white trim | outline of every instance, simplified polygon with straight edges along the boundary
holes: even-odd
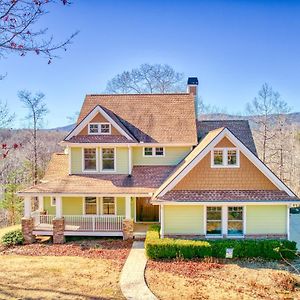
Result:
[[[161,204],[168,205],[199,205],[218,206],[222,205],[233,206],[254,205],[271,205],[269,206],[276,205],[285,205],[299,203],[300,201],[298,200],[296,201],[280,201],[276,202],[272,201],[259,201],[255,202],[239,201],[230,202],[226,201],[220,202],[207,202],[209,201],[201,202],[185,202],[165,201],[164,202],[158,201],[152,201],[151,203],[154,205],[163,205]]]
[[[24,218],[30,218],[31,216],[31,208],[32,210],[31,203],[32,205],[31,201],[31,198],[32,197],[28,196],[24,198]]]
[[[77,193],[69,193],[61,192],[51,193],[47,192],[43,193],[33,192],[17,192],[17,195],[21,197],[38,196],[44,196],[48,197],[61,195],[63,197],[85,197],[104,196],[123,197],[127,195],[129,195],[132,197],[150,197],[154,194],[152,193],[103,193],[81,193],[83,192]]]
[[[175,176],[156,196],[157,197],[161,196],[165,194],[169,191],[176,186],[176,184],[190,172],[223,138],[226,137],[234,144],[235,144],[240,151],[279,189],[285,191],[289,196],[296,197],[296,196],[276,175],[256,156],[245,146],[226,128],[225,128],[195,157],[192,160],[185,168],[180,171],[180,173]]]
[[[131,198],[130,196],[126,196],[125,199],[125,218],[127,219],[131,219]]]
[[[136,217],[137,217],[136,210],[136,200],[137,202],[136,197],[133,198],[134,200],[133,199],[134,203],[134,222],[136,223],[137,222]]]
[[[223,235],[228,235],[228,206],[221,206],[222,223],[221,226],[222,224],[222,235],[225,236]]]
[[[73,174],[72,173],[72,152],[71,147],[67,146],[68,156],[68,165],[69,175]]]
[[[63,216],[62,209],[62,198],[61,196],[57,196],[56,199],[56,214],[55,214],[57,219],[63,218],[61,217]]]
[[[132,173],[132,163],[133,165],[132,160],[132,147],[128,146],[128,174],[131,175]]]
[[[143,157],[147,158],[148,157],[152,158],[153,157],[165,157],[166,153],[165,155],[166,150],[164,146],[157,146],[153,147],[149,146],[144,146],[142,150],[143,154]],[[145,148],[152,148],[152,155],[145,155]],[[156,148],[163,148],[163,155],[156,155]]]
[[[164,214],[164,205],[162,205],[164,204],[160,205],[160,207],[161,213],[160,211],[161,220],[160,224],[161,226],[160,233],[160,237],[163,238],[164,238],[165,231],[164,226],[165,225],[164,222],[165,217]]]
[[[290,240],[290,207],[291,206],[287,205],[287,239]]]
[[[39,210],[40,212],[44,211],[44,200],[42,196],[38,196],[39,208]]]
[[[190,147],[192,151],[194,149],[192,148],[198,144],[193,144],[187,143],[189,144],[173,143],[154,143],[156,144],[150,143],[145,143],[141,142],[139,143],[135,142],[129,143],[124,142],[126,143],[84,143],[85,146],[90,147],[107,146],[105,145],[114,146],[118,146],[122,145],[123,146],[127,146],[150,147]],[[64,141],[59,142],[59,145],[63,146],[76,147],[81,146],[84,144],[82,143],[74,143],[63,140]]]
[[[230,147],[216,147],[211,150],[211,168],[239,168],[240,166],[240,160],[239,149],[235,147],[236,148]],[[228,151],[233,151],[231,150],[236,151],[236,164],[234,165],[228,165]],[[220,165],[214,164],[214,151],[222,151],[222,165]]]
[[[116,147],[112,147],[106,146],[108,147],[102,147],[98,148],[100,149],[100,172],[103,173],[113,173],[117,172],[117,154]],[[104,149],[114,149],[114,168],[113,170],[107,169],[103,169],[103,155],[102,150]]]
[[[88,134],[91,135],[111,135],[111,123],[107,122],[91,122],[93,123],[88,123]],[[97,125],[98,127],[98,131],[96,132],[91,132],[90,129],[90,125]],[[109,125],[109,132],[102,132],[102,125]]]
[[[99,113],[107,120],[110,122],[113,127],[128,139],[130,140],[134,140],[133,139],[130,135],[128,135],[126,131],[123,130],[109,115],[98,105],[69,133],[66,137],[65,139],[67,142],[70,138],[79,133],[83,130],[85,126],[87,126],[92,119]]]
[[[105,236],[109,237],[114,236],[118,236],[122,237],[123,236],[123,232],[119,231],[116,232],[108,231],[99,232],[95,231],[96,232],[88,231],[64,231],[64,235],[67,236]],[[52,231],[50,235],[53,235],[53,233]],[[41,230],[41,235],[43,235],[42,232]]]
[[[55,205],[53,201],[55,197],[55,204],[56,202],[56,196],[51,196],[50,201],[50,205],[51,207],[55,207],[56,205],[56,203]]]
[[[247,209],[247,207],[245,204],[243,207],[243,231],[244,237],[247,233],[247,211],[246,213]]]
[[[81,148],[82,150],[82,173],[97,173],[99,169],[98,156],[98,151],[99,151],[98,147],[83,147]],[[84,150],[86,149],[95,149],[96,151],[96,169],[94,170],[85,170],[85,165]]]

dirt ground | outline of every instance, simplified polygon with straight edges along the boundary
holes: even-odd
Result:
[[[288,267],[283,263],[252,260],[253,261],[238,261],[230,263],[218,262],[188,261],[172,261],[167,262],[159,261],[148,261],[145,278],[149,287],[156,296],[160,299],[229,299],[300,299],[300,277],[288,271]]]
[[[86,241],[76,241],[67,243],[63,245],[43,244],[34,244],[0,249],[0,299],[114,299],[123,299],[119,284],[120,273],[123,266],[130,251],[131,243],[120,240],[90,240]]]

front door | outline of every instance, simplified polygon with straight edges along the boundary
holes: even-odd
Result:
[[[136,221],[139,222],[158,222],[159,220],[159,206],[157,205],[152,205],[150,202],[150,198],[141,197],[137,197],[136,200]]]

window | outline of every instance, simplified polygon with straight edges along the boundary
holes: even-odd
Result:
[[[97,159],[96,148],[88,148],[84,149],[84,170],[89,171],[93,171],[97,170]]]
[[[110,134],[111,132],[111,125],[108,123],[101,123],[101,134]]]
[[[51,206],[56,206],[56,197],[51,197]]]
[[[90,123],[89,126],[89,134],[98,134],[99,130],[99,124]]]
[[[162,147],[156,147],[155,150],[155,156],[164,156],[164,148]]]
[[[214,165],[223,165],[223,150],[214,150],[214,155],[213,159]]]
[[[86,197],[85,200],[85,214],[97,214],[97,201],[96,197]]]
[[[103,214],[108,215],[114,215],[115,213],[115,199],[112,197],[103,197],[103,211],[102,209]]]
[[[111,132],[111,124],[109,123],[89,123],[89,134],[110,134]]]
[[[212,151],[212,157],[211,166],[214,167],[218,168],[227,167],[227,168],[234,167],[239,167],[239,152],[237,149],[233,148],[221,148],[219,149],[217,148]]]
[[[243,235],[243,207],[228,207],[228,235]]]
[[[102,170],[106,170],[111,171],[115,170],[115,153],[114,148],[102,148]]]
[[[144,147],[144,156],[155,157],[153,156],[158,157],[163,156],[165,155],[164,151],[164,147]]]
[[[230,165],[237,165],[237,151],[235,150],[228,150],[227,153],[227,164]]]
[[[221,235],[222,233],[222,207],[207,207],[207,214],[206,218],[207,222],[206,227],[206,234],[209,235]]]
[[[153,155],[153,151],[152,147],[145,147],[144,150],[144,155],[147,156],[152,156]]]

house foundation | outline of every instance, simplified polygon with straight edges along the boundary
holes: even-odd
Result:
[[[63,244],[65,241],[64,231],[65,227],[65,223],[64,218],[57,218],[53,219],[53,243],[56,244]]]
[[[21,222],[22,226],[22,232],[24,239],[24,244],[30,244],[34,242],[35,240],[35,238],[33,234],[34,224],[33,218],[22,218]]]
[[[124,219],[123,222],[123,240],[128,240],[133,239],[133,234],[134,224],[133,219]]]

